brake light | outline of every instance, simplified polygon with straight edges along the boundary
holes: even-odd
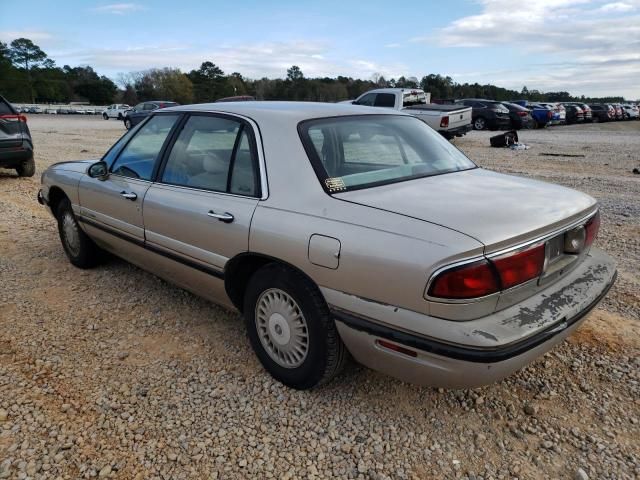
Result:
[[[548,111],[547,114],[547,118],[550,119],[551,119],[553,115],[551,111]]]
[[[499,287],[497,278],[491,266],[487,260],[480,261],[447,270],[438,275],[433,282],[428,293],[431,297],[458,299],[476,298],[494,293],[499,291]]]
[[[525,282],[541,275],[543,269],[545,257],[545,245],[541,244],[515,254],[511,253],[491,260],[499,275],[503,289],[507,289],[514,286]]]
[[[599,230],[601,222],[600,215],[599,211],[585,224],[585,229],[586,233],[585,238],[585,248],[590,247],[594,242]]]
[[[517,115],[523,117],[527,116],[528,112],[523,111],[519,111],[518,110]]]
[[[449,116],[443,116],[440,123],[440,127],[445,128],[449,126]]]
[[[0,115],[0,120],[11,121],[17,121],[25,123],[27,122],[27,117],[23,115],[17,114],[3,114],[5,115]]]

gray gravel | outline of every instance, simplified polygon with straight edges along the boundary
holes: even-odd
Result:
[[[407,479],[441,478],[480,479],[631,479],[640,477],[640,331],[638,299],[639,177],[630,173],[633,164],[640,164],[640,123],[557,128],[522,133],[521,138],[533,148],[520,152],[487,148],[489,133],[475,132],[455,143],[483,166],[577,187],[597,197],[603,205],[603,229],[598,243],[617,257],[622,277],[607,300],[572,338],[523,371],[498,384],[475,390],[453,391],[413,387],[352,364],[340,378],[320,389],[302,393],[282,387],[264,372],[251,351],[238,315],[214,306],[117,259],[89,272],[73,268],[64,257],[53,221],[35,201],[40,171],[55,161],[98,156],[123,132],[121,122],[87,118],[42,118],[29,118],[38,150],[38,174],[32,179],[22,179],[0,172],[0,478],[64,479],[91,478],[179,479],[310,478]],[[541,157],[542,152],[584,152],[585,158]]]

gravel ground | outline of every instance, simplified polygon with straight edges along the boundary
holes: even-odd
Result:
[[[563,127],[521,133],[521,139],[532,149],[518,152],[487,147],[490,133],[473,133],[454,142],[481,166],[578,188],[595,196],[603,206],[603,225],[598,243],[617,258],[621,277],[605,301],[574,336],[523,371],[498,384],[476,390],[454,391],[423,388],[405,384],[353,364],[331,384],[310,392],[291,391],[270,379],[252,353],[238,314],[223,310],[117,259],[89,272],[73,268],[64,257],[53,220],[35,200],[40,174],[52,162],[100,156],[123,131],[121,123],[93,118],[32,116],[29,120],[37,148],[37,175],[31,179],[20,179],[5,170],[0,175],[0,478],[144,478],[173,479],[313,478],[408,479],[443,478],[490,479],[631,479],[640,477],[640,273],[640,177],[630,172],[640,165],[640,122]],[[581,157],[550,157],[542,153],[585,155]]]

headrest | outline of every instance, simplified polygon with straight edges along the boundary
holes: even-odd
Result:
[[[211,153],[203,158],[203,168],[205,172],[210,173],[226,173],[228,166],[226,162],[215,153]]]

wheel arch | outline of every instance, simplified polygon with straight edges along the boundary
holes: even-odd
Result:
[[[317,288],[316,282],[306,273],[296,266],[277,258],[264,254],[252,252],[245,252],[237,255],[226,263],[224,274],[225,291],[235,307],[243,313],[244,297],[247,285],[252,275],[267,264],[277,264],[301,274]]]
[[[57,186],[53,186],[49,188],[48,197],[48,204],[55,217],[57,209],[61,201],[65,199],[65,198],[70,200],[68,196],[63,189]]]

